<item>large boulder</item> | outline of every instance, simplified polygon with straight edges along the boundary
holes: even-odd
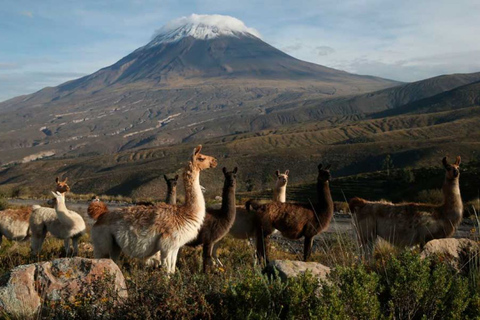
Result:
[[[329,267],[325,266],[320,263],[314,262],[308,262],[289,260],[274,260],[269,262],[268,266],[265,268],[264,272],[271,275],[275,274],[275,272],[278,272],[278,276],[283,280],[286,280],[290,278],[300,276],[298,275],[303,274],[307,271],[320,280],[324,280],[330,272],[331,270]]]
[[[41,262],[33,264],[18,266],[0,278],[0,314],[5,313],[14,318],[29,318],[37,314],[45,301],[72,301],[80,295],[92,294],[101,296],[105,292],[114,292],[120,299],[128,297],[124,277],[117,265],[111,259],[87,259],[77,258],[56,259],[50,262]],[[107,286],[114,291],[106,290],[102,292],[94,292],[99,284]]]
[[[437,239],[429,241],[425,246],[421,254],[423,258],[429,257],[434,255],[442,257],[454,267],[458,269],[461,269],[469,266],[467,264],[472,261],[472,257],[477,256],[480,251],[480,247],[479,243],[469,239],[464,239],[447,238],[443,239]],[[473,259],[474,261],[478,261],[478,259]]]

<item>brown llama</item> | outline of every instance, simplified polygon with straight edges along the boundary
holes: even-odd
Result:
[[[164,178],[167,184],[167,192],[166,203],[169,204],[176,205],[177,197],[177,183],[179,176],[177,175],[176,174],[174,178],[169,178],[165,175],[164,174]]]
[[[422,248],[429,240],[451,237],[460,223],[463,215],[463,203],[460,195],[459,180],[460,173],[459,168],[461,159],[459,155],[454,164],[447,164],[447,157],[443,158],[442,163],[446,171],[442,189],[444,198],[443,203],[438,205],[414,203],[403,203],[395,204],[387,202],[373,202],[358,198],[354,198],[349,201],[349,206],[352,213],[357,230],[360,243],[367,254],[371,254],[376,238],[380,237],[394,245],[401,246],[413,246],[419,244]]]
[[[256,228],[255,227],[256,224],[255,219],[255,213],[251,211],[247,211],[244,206],[237,206],[237,212],[235,220],[229,232],[231,236],[237,239],[247,239],[255,237]],[[286,189],[288,181],[289,170],[286,170],[284,174],[280,174],[279,169],[275,173],[276,180],[275,185],[273,192],[273,201],[286,202]],[[214,251],[216,257],[216,247]],[[218,262],[221,264],[219,260]]]
[[[177,175],[173,178],[169,178],[165,175],[164,174],[164,178],[167,184],[167,195],[165,203],[175,205],[176,203],[177,197],[176,193],[177,189],[177,183],[179,176]],[[141,205],[148,206],[153,205],[156,203],[149,201],[139,201],[134,203],[136,204],[134,205]]]
[[[285,237],[291,239],[299,239],[304,236],[304,260],[307,261],[311,254],[314,236],[327,229],[333,216],[333,212],[334,206],[329,187],[329,181],[331,177],[329,170],[330,164],[323,169],[320,163],[318,167],[317,190],[317,202],[313,204],[284,203],[274,202],[266,204],[259,204],[250,200],[245,204],[248,211],[251,207],[255,212],[256,224],[256,239],[257,255],[260,262],[263,260],[268,263],[268,256],[266,252],[268,236],[272,234],[276,229]]]
[[[29,239],[31,234],[30,229],[29,221],[32,210],[32,207],[23,207],[21,208],[17,208],[7,209],[0,211],[0,247],[1,245],[3,236],[12,241],[24,241]],[[64,181],[60,181],[58,177],[56,179],[56,191],[63,193],[68,192],[70,189],[67,183],[67,177]]]
[[[224,166],[223,173],[225,178],[222,196],[222,204],[220,209],[207,209],[205,219],[203,224],[196,239],[188,243],[187,246],[196,247],[194,246],[203,245],[203,271],[206,272],[208,267],[212,264],[212,259],[213,249],[216,243],[222,239],[226,235],[227,235],[235,219],[236,211],[236,202],[235,195],[237,167],[235,167],[233,171],[228,172]],[[218,258],[215,251],[214,259],[218,262]]]
[[[200,171],[216,167],[217,162],[215,158],[201,154],[201,144],[195,148],[184,172],[183,176],[185,191],[185,204],[181,206],[161,203],[151,206],[134,206],[110,211],[103,203],[95,201],[90,204],[88,210],[89,216],[96,221],[91,230],[91,236],[94,248],[94,258],[110,258],[116,262],[121,251],[132,258],[147,259],[153,256],[160,251],[162,266],[165,266],[168,273],[174,273],[179,248],[196,237],[205,217],[205,201],[200,188]]]

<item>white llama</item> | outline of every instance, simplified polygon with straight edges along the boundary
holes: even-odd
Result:
[[[77,213],[71,210],[68,210],[65,204],[65,198],[64,193],[57,192],[51,192],[54,196],[54,209],[34,205],[30,218],[30,227],[32,235],[31,242],[31,255],[35,256],[39,254],[46,236],[48,232],[58,239],[63,239],[67,256],[71,255],[69,241],[72,238],[73,250],[72,254],[75,256],[78,255],[78,239],[85,233],[86,227],[84,219]]]

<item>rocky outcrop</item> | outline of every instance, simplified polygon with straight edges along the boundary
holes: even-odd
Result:
[[[443,238],[445,239],[436,239],[428,242],[425,246],[421,254],[422,258],[430,257],[436,255],[445,259],[451,265],[457,269],[461,269],[467,266],[467,264],[473,261],[478,261],[480,258],[472,259],[480,253],[480,247],[479,243],[469,239]]]
[[[279,276],[282,280],[286,280],[290,278],[296,277],[308,271],[312,275],[320,280],[325,280],[331,269],[328,267],[316,262],[309,262],[286,260],[272,260],[268,265],[263,272],[271,275],[275,274],[275,269]]]
[[[38,313],[44,301],[60,301],[73,300],[80,295],[91,294],[101,296],[107,291],[114,292],[120,300],[127,297],[127,292],[124,278],[118,266],[111,259],[86,259],[77,257],[68,259],[57,259],[50,262],[41,262],[33,264],[18,266],[0,278],[0,314],[4,313],[14,318],[26,318],[31,317]],[[107,286],[114,290],[105,290],[97,293],[99,286]]]

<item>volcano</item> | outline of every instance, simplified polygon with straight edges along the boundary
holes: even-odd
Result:
[[[170,145],[188,141],[201,140],[308,120],[290,116],[274,117],[268,116],[277,106],[296,103],[307,99],[323,99],[369,92],[397,85],[395,81],[369,76],[361,76],[298,60],[264,42],[256,30],[248,27],[241,21],[232,17],[216,15],[193,15],[172,21],[157,31],[151,41],[114,64],[85,77],[0,103],[1,122],[0,137],[0,162],[28,161],[47,156],[76,156],[88,154],[109,153],[132,148]],[[336,113],[331,107],[327,116]]]

